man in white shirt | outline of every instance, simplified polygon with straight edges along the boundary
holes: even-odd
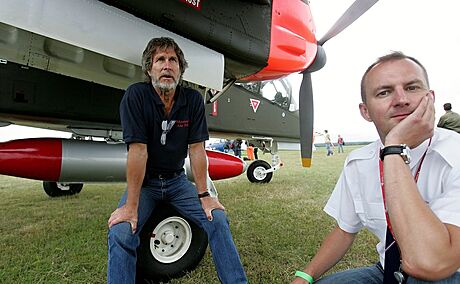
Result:
[[[407,283],[456,283],[460,282],[460,152],[456,149],[460,143],[460,136],[454,132],[434,127],[434,92],[430,90],[427,72],[418,60],[397,51],[380,58],[368,68],[362,78],[361,85],[362,102],[359,107],[362,117],[376,126],[380,140],[352,152],[345,162],[344,169],[324,210],[337,221],[337,225],[324,240],[319,250],[303,271],[298,271],[292,284],[311,283],[335,265],[342,258],[352,245],[356,235],[361,228],[367,228],[379,238],[377,249],[381,259],[377,265],[339,272],[320,279],[317,283]]]

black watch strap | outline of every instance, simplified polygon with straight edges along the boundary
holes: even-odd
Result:
[[[403,158],[406,164],[407,164],[410,162],[410,158],[408,155],[407,151],[408,147],[406,145],[402,144],[400,145],[393,145],[384,147],[380,152],[380,158],[383,162],[385,156],[394,154],[401,155]]]
[[[198,196],[199,198],[203,198],[211,195],[210,194],[208,191],[204,191],[206,192],[199,193]]]

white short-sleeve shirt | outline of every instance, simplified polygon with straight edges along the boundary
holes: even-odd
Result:
[[[330,198],[325,206],[324,211],[336,220],[340,228],[349,233],[355,233],[364,227],[368,229],[377,236],[380,242],[376,246],[382,265],[384,264],[384,251],[386,232],[386,222],[380,182],[379,159],[379,152],[383,145],[379,140],[354,151],[348,156],[341,175]],[[423,154],[427,150],[426,156],[421,168],[417,184],[420,194],[438,218],[444,223],[460,226],[460,134],[437,127],[429,147],[428,139],[416,148],[410,150],[411,160],[410,167],[414,175]]]

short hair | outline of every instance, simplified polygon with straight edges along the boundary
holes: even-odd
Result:
[[[448,111],[452,109],[451,103],[445,103],[443,106],[444,110],[447,111]]]
[[[423,74],[427,83],[427,87],[429,87],[429,83],[428,74],[425,67],[416,59],[414,57],[408,56],[403,53],[399,51],[394,51],[386,55],[379,57],[373,64],[369,66],[363,75],[361,81],[361,96],[362,102],[366,103],[365,83],[364,83],[367,76],[370,71],[376,66],[382,63],[386,63],[387,62],[407,59],[410,60],[418,65],[422,69],[423,73]]]
[[[151,79],[148,73],[152,66],[152,59],[159,50],[165,50],[171,47],[175,52],[178,58],[180,71],[180,78],[182,76],[188,66],[188,64],[183,53],[183,52],[176,42],[172,38],[166,37],[160,37],[158,38],[154,38],[149,41],[142,55],[142,69],[144,73],[144,81],[150,83]]]

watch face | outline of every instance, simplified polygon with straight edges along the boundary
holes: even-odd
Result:
[[[409,151],[409,147],[408,147],[405,145],[401,145],[402,147],[402,151],[401,155],[405,163],[408,164],[410,163],[411,159]]]

